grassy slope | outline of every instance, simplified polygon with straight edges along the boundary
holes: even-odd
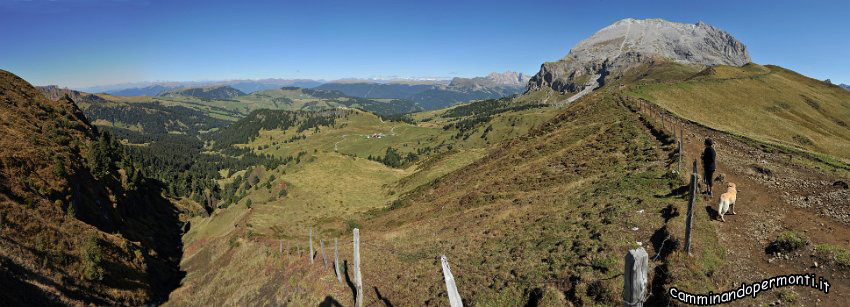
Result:
[[[761,66],[752,64],[742,67],[716,66],[685,81],[667,82],[634,87],[630,88],[630,94],[650,100],[680,116],[703,124],[712,128],[770,143],[823,153],[850,160],[850,92],[818,80],[808,78],[791,71],[775,66]]]
[[[176,266],[180,255],[180,230],[174,206],[162,197],[158,188],[147,184],[131,189],[125,183],[125,169],[115,170],[97,179],[92,176],[86,158],[97,135],[75,104],[64,99],[50,101],[28,83],[10,73],[0,70],[0,141],[0,241],[0,284],[4,290],[0,295],[5,305],[54,305],[59,304],[140,305],[161,299],[176,286],[179,276]],[[96,240],[96,245],[85,244],[89,240]]]
[[[438,144],[444,133],[441,129],[435,129],[399,122],[383,121],[378,117],[370,113],[354,110],[350,115],[338,121],[334,128],[322,127],[317,134],[312,130],[297,133],[297,126],[286,131],[279,130],[261,131],[260,136],[246,146],[260,153],[283,157],[296,154],[302,151],[312,152],[317,151],[328,151],[332,152],[336,149],[339,153],[361,157],[384,155],[386,148],[391,145],[402,152],[412,152],[415,148],[433,144]],[[306,139],[297,140],[287,143],[283,142],[295,136],[306,136]],[[385,138],[367,138],[367,136],[379,133],[385,134]]]
[[[415,165],[407,169],[392,169],[376,162],[330,152],[321,152],[305,156],[300,162],[263,172],[258,188],[252,189],[242,201],[227,208],[218,210],[210,219],[194,218],[192,230],[184,237],[186,249],[183,267],[189,272],[183,282],[186,286],[172,294],[171,303],[182,304],[199,302],[245,304],[253,298],[269,299],[268,303],[280,304],[276,299],[288,299],[296,305],[315,304],[316,289],[311,281],[330,278],[325,273],[307,269],[304,263],[305,258],[293,259],[296,248],[307,249],[307,228],[314,226],[316,238],[324,238],[329,247],[331,235],[347,229],[349,221],[358,220],[367,212],[388,206],[398,191],[404,191],[405,187],[396,187],[392,184],[412,174],[427,182],[471,161],[458,153],[448,154],[446,166],[419,171]],[[276,239],[284,239],[287,256],[283,260],[277,253]],[[286,182],[287,197],[278,197],[281,182]],[[270,189],[264,186],[270,175],[276,176]],[[308,291],[306,301],[299,301],[300,291]],[[245,204],[249,198],[253,203],[249,210]],[[272,290],[264,290],[269,284],[273,285]],[[257,296],[255,291],[264,292]]]
[[[667,203],[682,207],[683,201],[670,193],[673,183],[662,177],[664,170],[653,148],[653,141],[637,118],[611,97],[596,95],[564,110],[562,114],[533,132],[530,137],[521,138],[491,152],[482,159],[405,198],[406,207],[379,214],[365,223],[363,240],[377,246],[364,248],[365,267],[371,268],[364,277],[381,288],[381,292],[394,293],[396,297],[387,297],[395,304],[412,304],[418,302],[444,303],[445,298],[436,257],[446,254],[452,263],[462,296],[470,302],[486,306],[520,305],[538,299],[545,305],[563,305],[565,300],[587,304],[597,302],[616,305],[622,283],[621,270],[623,253],[639,241],[647,246],[654,231],[664,226],[664,221],[658,213]],[[710,240],[702,240],[708,243],[697,253],[707,258],[717,258],[717,252]],[[703,279],[690,277],[687,282],[699,285],[704,283]],[[680,219],[672,219],[669,224],[681,223]],[[695,271],[712,269],[696,266]]]
[[[661,176],[663,172],[651,138],[632,114],[616,101],[598,94],[594,99],[559,112],[558,118],[538,127],[531,135],[490,150],[458,142],[455,150],[440,153],[405,170],[393,170],[374,162],[342,156],[327,149],[329,142],[305,140],[293,150],[313,149],[301,163],[266,172],[286,181],[291,192],[283,201],[275,199],[277,181],[270,192],[263,187],[248,194],[254,205],[250,210],[241,204],[222,210],[209,220],[197,219],[186,239],[187,249],[184,265],[188,272],[184,287],[172,294],[171,301],[178,304],[199,298],[190,292],[211,293],[206,302],[248,302],[252,299],[273,303],[315,304],[329,298],[350,303],[350,293],[327,272],[306,265],[304,258],[294,258],[296,247],[306,248],[306,227],[314,224],[316,237],[329,240],[340,235],[342,259],[351,262],[348,229],[356,224],[363,229],[364,279],[368,282],[367,303],[377,300],[376,291],[393,304],[442,304],[445,300],[439,265],[435,260],[442,253],[450,258],[464,299],[486,305],[521,304],[541,293],[550,304],[563,304],[565,299],[587,303],[597,300],[615,303],[622,279],[618,276],[624,251],[638,240],[647,244],[654,231],[665,224],[657,212],[670,202],[680,207],[683,201],[670,194],[671,182]],[[277,238],[285,238],[286,251],[282,260],[277,254]],[[704,244],[699,252],[717,258],[713,244]],[[705,283],[699,278],[687,278],[697,286]],[[373,126],[349,123],[348,129]],[[331,139],[332,131],[322,131],[323,136]],[[530,120],[521,128],[528,132]],[[668,223],[682,223],[676,217]],[[401,200],[389,206],[400,194]],[[246,262],[231,259],[252,259]],[[272,290],[267,283],[276,283]]]
[[[322,128],[318,134],[311,130],[297,134],[294,129],[261,131],[259,137],[249,144],[239,145],[252,148],[257,152],[279,156],[295,156],[300,152],[307,153],[299,162],[262,172],[259,187],[249,191],[248,196],[237,204],[217,211],[211,219],[197,218],[192,220],[192,229],[184,238],[187,247],[183,266],[189,271],[183,284],[191,285],[172,294],[172,301],[179,303],[189,299],[183,291],[198,289],[224,291],[208,298],[209,303],[226,296],[243,297],[255,282],[250,276],[226,277],[228,272],[245,269],[241,264],[229,261],[235,254],[245,252],[231,246],[231,239],[253,247],[255,254],[238,256],[267,258],[266,252],[275,249],[260,246],[261,240],[286,238],[288,247],[296,243],[303,248],[306,244],[306,227],[315,225],[317,237],[344,233],[352,223],[362,223],[366,212],[377,212],[389,206],[397,197],[435,180],[482,157],[487,151],[485,142],[476,140],[465,141],[452,139],[456,131],[443,129],[444,119],[440,118],[415,125],[405,123],[385,121],[370,113],[355,111],[346,117],[338,119],[334,128]],[[420,161],[403,169],[393,169],[366,159],[367,155],[383,155],[388,145],[406,153],[426,146],[435,147],[443,142],[454,144],[452,151],[444,148],[430,156],[422,155]],[[517,111],[495,117],[491,140],[495,137],[510,137],[512,133],[499,133],[503,130],[512,130],[514,134],[525,132],[543,117],[538,108],[532,116]],[[234,282],[237,277],[248,289],[230,289],[227,285]],[[286,183],[288,194],[285,198],[278,197],[281,181]],[[503,127],[501,116],[512,119],[513,127]],[[383,133],[387,136],[380,139],[364,137],[374,133]],[[213,263],[224,270],[213,270],[201,263]],[[287,143],[282,142],[296,135],[307,137]],[[270,176],[276,177],[269,190],[265,185]],[[221,181],[228,182],[236,175],[245,175],[242,171],[229,174],[230,178]],[[278,293],[277,297],[293,298],[292,293]],[[250,210],[244,204],[250,198],[253,204]],[[279,291],[292,290],[293,284]],[[249,231],[254,239],[246,241]],[[477,128],[477,134],[484,130],[482,126]],[[307,303],[314,304],[311,297]]]

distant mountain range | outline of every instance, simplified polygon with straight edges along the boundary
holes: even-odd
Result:
[[[245,93],[290,86],[305,88],[311,88],[322,84],[326,81],[307,79],[279,79],[269,78],[267,79],[249,80],[245,79],[208,81],[162,82],[147,82],[123,84],[103,86],[97,86],[78,89],[79,91],[93,93],[105,93],[117,96],[156,96],[161,92],[175,89],[184,88],[210,87],[215,86],[227,85]]]
[[[850,85],[844,84],[839,84],[839,86],[845,89],[846,89],[850,90]]]
[[[494,99],[521,93],[524,91],[530,76],[515,72],[506,72],[502,73],[492,73],[485,77],[463,78],[453,78],[449,84],[413,84],[391,83],[357,82],[334,82],[323,84],[316,88],[339,91],[349,96],[365,98],[390,98],[410,100],[416,102],[426,110],[431,110],[443,108],[459,102],[487,99]]]
[[[301,79],[276,79],[200,81],[172,82],[147,82],[80,88],[78,91],[92,93],[104,93],[116,96],[156,96],[161,94],[170,95],[188,95],[201,98],[209,98],[193,95],[218,95],[214,93],[196,92],[183,92],[179,94],[174,90],[228,86],[245,94],[284,87],[315,88],[340,91],[348,96],[366,98],[404,99],[416,102],[428,110],[442,108],[460,102],[474,100],[499,98],[523,92],[530,77],[525,74],[514,72],[503,73],[492,73],[484,77],[444,79],[434,78],[409,78],[391,77],[368,79],[341,79],[327,83],[323,80]],[[227,99],[222,97],[208,99]]]
[[[106,91],[106,93],[116,96],[153,96],[157,95],[162,92],[179,88],[182,86],[171,86],[155,85],[139,88],[129,88],[120,90],[112,91]]]
[[[427,84],[414,84],[384,83],[362,82],[336,82],[326,83],[315,88],[320,89],[338,91],[350,96],[365,98],[385,98],[408,99],[415,95],[426,91],[435,87],[435,85]]]

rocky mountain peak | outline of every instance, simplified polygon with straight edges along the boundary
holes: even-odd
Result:
[[[580,42],[563,58],[556,62],[548,62],[543,64],[540,71],[528,82],[528,90],[548,88],[565,93],[576,93],[567,101],[570,102],[603,85],[606,79],[619,76],[630,69],[657,59],[662,59],[684,64],[715,65],[730,65],[739,66],[749,63],[751,59],[744,45],[728,33],[701,21],[695,24],[676,23],[660,19],[636,19],[628,18],[616,22],[600,30],[587,39]]]
[[[522,73],[509,71],[504,72],[493,72],[486,76],[486,79],[489,79],[492,83],[500,85],[523,86],[527,84],[531,77]]]
[[[509,71],[504,72],[493,72],[484,77],[464,78],[457,77],[453,78],[448,87],[468,87],[481,88],[497,86],[520,87],[524,87],[530,79],[530,77],[521,73]]]

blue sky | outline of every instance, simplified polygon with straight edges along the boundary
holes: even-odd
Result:
[[[187,1],[101,0],[0,0],[0,69],[8,70],[37,85],[56,84],[73,87],[160,80],[178,81],[250,78],[300,78],[333,79],[352,77],[366,78],[387,76],[436,77],[473,76],[508,70],[536,73],[542,62],[560,59],[573,45],[605,26],[623,18],[659,18],[691,24],[701,20],[728,31],[746,45],[755,63],[780,65],[818,79],[829,78],[838,83],[850,83],[850,1],[801,2],[797,1],[388,1]]]

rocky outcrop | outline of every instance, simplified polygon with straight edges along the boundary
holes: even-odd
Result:
[[[463,78],[455,77],[447,87],[458,89],[462,88],[473,89],[478,89],[490,87],[524,87],[531,78],[527,75],[516,72],[507,71],[502,73],[495,72],[490,74],[485,77]]]
[[[53,101],[68,97],[76,103],[85,107],[90,104],[103,104],[108,102],[106,100],[96,95],[60,87],[55,85],[50,85],[46,86],[41,86],[35,87],[50,100]]]
[[[519,86],[525,86],[531,78],[529,75],[521,73],[508,71],[507,72],[499,73],[495,72],[490,74],[484,78],[494,85]]]
[[[540,71],[528,82],[527,91],[548,88],[563,93],[577,93],[570,98],[570,102],[605,84],[606,79],[622,75],[631,68],[660,59],[686,64],[715,65],[730,65],[739,66],[749,63],[751,60],[744,45],[728,33],[705,23],[687,24],[671,22],[660,19],[648,19],[644,20],[624,19],[602,29],[578,44],[563,58],[556,62],[547,62],[542,65]]]
[[[505,72],[501,73],[491,73],[485,77],[463,78],[454,77],[448,85],[437,85],[432,89],[413,96],[411,99],[417,102],[427,110],[431,110],[444,108],[456,103],[474,100],[495,99],[522,93],[525,89],[525,86],[530,79],[528,75],[516,72]]]

